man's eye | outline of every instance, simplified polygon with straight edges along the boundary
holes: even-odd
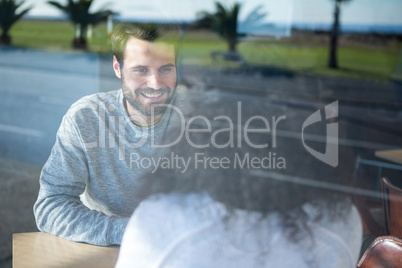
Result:
[[[140,69],[136,69],[133,71],[139,74],[145,74],[147,71],[147,69],[142,68]]]
[[[164,67],[160,69],[160,72],[164,73],[162,72],[167,72],[171,71],[172,67]]]

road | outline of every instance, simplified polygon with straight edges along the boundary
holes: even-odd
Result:
[[[1,157],[14,159],[40,165],[44,163],[49,155],[52,146],[55,140],[55,135],[63,116],[71,104],[83,96],[99,92],[99,58],[96,54],[76,52],[53,52],[34,50],[2,48],[0,52],[0,92],[1,96],[0,103],[1,110],[0,117],[0,153]]]

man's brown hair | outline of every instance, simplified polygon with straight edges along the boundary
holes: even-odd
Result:
[[[158,39],[163,39],[163,42],[171,42],[175,45],[180,37],[179,36],[180,31],[178,25],[159,25],[151,23],[144,24],[136,25],[125,24],[117,26],[113,32],[111,37],[112,45],[112,49],[113,53],[122,68],[125,54],[126,45],[128,40],[132,37],[142,40],[146,41],[153,42]],[[175,46],[175,55],[177,60],[177,50]]]

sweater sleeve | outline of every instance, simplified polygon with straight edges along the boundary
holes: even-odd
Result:
[[[128,222],[128,218],[122,218],[106,215],[98,211],[91,210],[81,202],[80,196],[84,191],[89,179],[89,172],[84,148],[85,148],[76,125],[71,119],[65,116],[58,131],[55,144],[52,150],[51,155],[43,168],[40,178],[40,189],[37,201],[34,206],[34,213],[38,229],[73,241],[90,243],[91,244],[104,246],[116,244],[120,244],[125,227]]]

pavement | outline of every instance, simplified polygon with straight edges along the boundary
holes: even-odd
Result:
[[[211,116],[236,110],[237,102],[241,102],[244,113],[250,115],[263,115],[269,118],[273,115],[287,115],[286,123],[281,124],[277,134],[279,146],[284,157],[289,160],[288,174],[306,178],[318,178],[322,176],[343,176],[351,181],[357,155],[374,156],[374,150],[398,148],[402,147],[402,85],[397,82],[382,83],[364,80],[327,78],[297,75],[283,70],[250,66],[233,69],[220,68],[216,66],[205,67],[185,66],[180,73],[180,83],[199,99],[200,109]],[[37,231],[32,212],[32,207],[36,199],[39,187],[38,181],[41,168],[48,157],[55,140],[56,132],[64,114],[72,103],[85,95],[120,88],[120,82],[113,73],[110,55],[100,55],[78,52],[52,52],[35,50],[0,48],[0,55],[0,186],[0,211],[2,222],[0,226],[0,267],[11,267],[11,233]],[[301,131],[303,123],[312,113],[330,103],[339,100],[339,127],[340,165],[335,171],[307,153],[301,142],[302,138]],[[305,143],[319,150],[325,150],[325,121],[304,135]]]
[[[0,158],[0,179],[1,183],[0,192],[0,216],[1,220],[0,229],[0,267],[11,267],[12,247],[12,233],[33,232],[37,231],[32,208],[37,196],[39,188],[39,176],[41,167],[33,164],[4,158]]]
[[[0,213],[1,217],[0,232],[0,267],[11,267],[12,241],[12,233],[38,231],[34,219],[32,208],[38,194],[39,186],[39,176],[41,168],[45,162],[55,141],[56,133],[63,116],[71,104],[83,96],[99,92],[99,58],[97,54],[78,52],[57,52],[18,48],[0,47],[0,151]]]

